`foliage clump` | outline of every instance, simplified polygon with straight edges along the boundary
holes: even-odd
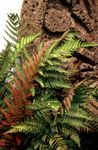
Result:
[[[0,101],[1,105],[0,110],[0,147],[9,150],[22,150],[20,149],[29,150],[68,150],[81,149],[81,140],[79,136],[81,132],[91,132],[98,131],[98,120],[97,116],[94,116],[94,112],[90,109],[89,105],[90,105],[97,110],[98,106],[97,101],[97,87],[93,88],[88,85],[91,79],[87,79],[80,81],[75,81],[71,80],[77,72],[78,64],[73,64],[73,69],[69,67],[75,51],[82,47],[92,47],[98,45],[94,43],[88,43],[81,40],[76,37],[76,32],[73,30],[69,30],[57,40],[51,40],[46,43],[41,43],[35,51],[33,50],[32,55],[26,50],[26,46],[30,43],[34,41],[42,33],[39,33],[18,39],[18,40],[14,46],[14,50],[13,51],[12,43],[8,42],[8,45],[4,51],[0,55],[0,87],[1,85],[0,94]],[[15,17],[11,17],[11,21],[15,20]],[[9,24],[13,29],[13,27]]]

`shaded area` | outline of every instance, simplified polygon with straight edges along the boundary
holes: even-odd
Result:
[[[81,150],[98,150],[98,133],[83,133],[80,135],[82,140],[81,141]]]

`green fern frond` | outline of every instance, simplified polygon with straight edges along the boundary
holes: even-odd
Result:
[[[27,45],[34,41],[39,35],[40,37],[41,32],[38,33],[33,35],[30,35],[22,38],[17,42],[15,50],[13,50],[13,54],[12,61],[16,62],[15,61],[19,56],[23,56],[21,55],[25,52],[24,48],[25,49]]]
[[[58,150],[63,150],[61,149],[68,150],[68,147],[65,140],[64,141],[64,137],[58,134],[54,134],[50,137],[49,142],[49,144],[51,148],[55,149],[56,148]]]
[[[60,46],[56,47],[55,51],[55,55],[57,53],[64,53],[65,51],[65,54],[69,54],[70,55],[71,54],[78,49],[82,47],[82,48],[85,47],[86,48],[87,47],[91,47],[98,46],[98,44],[94,43],[92,43],[84,42],[79,39],[76,39],[74,38],[70,40],[66,40],[66,38],[64,42],[63,40],[63,42]]]
[[[53,89],[51,88],[56,89],[63,88],[63,89],[71,87],[70,86],[70,84],[66,83],[66,80],[62,79],[64,78],[60,79],[59,77],[57,78],[51,76],[50,78],[45,78],[45,79],[41,77],[42,78],[39,77],[34,80],[38,82],[36,83],[40,83],[38,84],[43,88],[48,88]],[[65,85],[64,83],[65,82]]]
[[[80,147],[80,138],[78,133],[76,129],[75,131],[75,129],[71,127],[66,125],[62,125],[60,128],[61,133],[65,136],[63,137],[67,137],[65,138],[71,137],[69,138],[73,141]]]
[[[10,65],[11,57],[10,58],[11,54],[10,56],[11,47],[9,43],[8,43],[5,49],[1,52],[0,53],[0,104],[4,102],[2,100],[6,94],[9,93],[8,90],[7,79],[8,79],[11,80],[9,79],[11,74],[10,71],[9,69],[8,71],[8,69]]]
[[[29,44],[35,40],[39,35],[40,37],[41,32],[39,32],[39,33],[31,35],[21,38],[21,39],[16,45],[16,49],[23,49]]]
[[[82,105],[87,103],[90,99],[92,96],[92,90],[94,90],[84,85],[82,85],[80,86],[79,87],[75,89],[75,94],[73,98],[72,104],[75,109],[74,105],[75,106],[79,105],[77,104],[82,104]]]
[[[65,34],[67,35],[65,36],[63,36],[57,40],[52,41],[51,44],[45,53],[44,57],[41,62],[40,65],[41,66],[39,70],[39,74],[38,78],[35,79],[41,87],[46,88],[69,88],[70,86],[70,84],[68,78],[69,78],[71,74],[71,69],[70,71],[66,71],[64,67],[64,65],[68,64],[69,57],[72,57],[73,52],[77,50],[79,48],[88,46],[87,47],[95,46],[97,44],[93,43],[88,43],[81,40],[75,37],[75,34],[73,34],[70,32],[69,32]],[[71,35],[71,36],[68,35],[72,34]],[[62,76],[62,80],[61,78]],[[66,84],[63,84],[64,83]]]
[[[57,99],[53,99],[50,94],[49,96],[48,93],[46,95],[45,93],[45,98],[43,94],[43,96],[42,99],[34,101],[33,103],[34,104],[27,107],[27,108],[33,111],[44,111],[44,113],[46,113],[50,110],[54,111],[58,111],[61,106],[61,104],[58,100],[57,102]]]
[[[12,13],[10,14],[8,14],[8,20],[6,21],[7,23],[6,27],[7,29],[5,31],[8,37],[8,40],[5,38],[6,41],[10,43],[12,47],[16,47],[15,46],[18,41],[19,36],[18,38],[19,34],[18,32],[19,28],[20,20],[18,14]]]
[[[16,132],[29,133],[36,134],[42,132],[43,127],[40,123],[36,122],[29,122],[27,121],[25,122],[20,125],[12,126],[14,127],[7,132],[8,133],[18,133]]]
[[[8,57],[10,45],[8,42],[6,48],[1,51],[3,52],[0,52],[0,71],[1,69],[1,68],[5,59],[7,58],[5,57]]]
[[[98,123],[96,119],[89,115],[89,113],[85,111],[84,113],[84,110],[79,109],[76,111],[77,110],[73,111],[65,112],[65,117],[62,122],[63,124],[65,122],[66,125],[67,123],[70,127],[70,125],[75,128],[79,130],[79,131],[83,130],[81,131],[87,131],[85,132],[92,131],[96,128],[97,131],[98,127]]]
[[[76,118],[67,118],[66,116],[66,120],[65,118],[62,123],[64,122],[65,124],[69,124],[68,125],[73,127],[81,131],[82,130],[86,131],[90,131],[89,127],[85,125],[84,124],[83,120],[82,119],[80,120]]]
[[[0,51],[0,81],[4,81],[2,80],[6,77],[7,71],[8,66],[11,60],[11,53],[10,55],[11,47],[9,43],[8,43],[5,49],[5,51],[4,49],[1,53]]]

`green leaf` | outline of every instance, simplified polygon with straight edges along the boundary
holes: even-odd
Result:
[[[32,94],[32,96],[35,96],[35,88],[33,86],[30,90]]]

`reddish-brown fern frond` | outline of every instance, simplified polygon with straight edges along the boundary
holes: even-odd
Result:
[[[27,81],[28,82],[30,83],[31,81],[32,76],[32,72],[33,71],[29,70],[28,66],[27,66],[23,64],[22,67],[23,70]],[[29,71],[30,71],[30,72],[29,73]]]
[[[6,147],[6,140],[4,139],[0,139],[0,147]]]
[[[15,106],[15,104],[14,101],[15,103],[14,97],[13,100],[14,102],[13,103],[9,102],[9,100],[5,99],[4,100],[9,110],[10,111],[6,113],[12,114],[11,115],[12,121],[16,123],[16,122],[21,121],[25,116],[26,118],[26,115],[24,111],[25,110],[25,106],[26,106],[25,102],[20,99],[20,102],[18,99],[18,102]],[[10,123],[12,123],[11,121]],[[4,113],[4,115],[5,115],[5,114]]]
[[[6,120],[8,123],[12,123],[13,122],[13,118],[11,114],[9,114],[11,113],[4,110],[5,109],[0,108],[0,110],[4,116]]]
[[[97,110],[98,108],[98,102],[94,99],[92,99],[88,102],[91,103]]]
[[[53,40],[52,40],[48,42],[47,42],[42,49],[43,50],[39,53],[35,52],[32,56],[31,58],[30,55],[27,59],[27,62],[26,60],[25,64],[22,65],[22,69],[24,73],[24,77],[19,71],[15,74],[17,74],[19,78],[23,83],[23,84],[26,89],[30,89],[30,84],[32,84],[32,87],[33,85],[33,81],[35,78],[36,75],[37,77],[39,66],[40,66],[40,62],[42,58],[43,58],[45,53],[48,48],[53,42]]]
[[[12,95],[12,102],[14,104],[15,107],[21,107],[21,106],[24,106],[24,103],[26,101],[26,95],[24,89],[19,84],[18,85],[16,84],[18,88],[17,90],[16,86],[13,85],[12,84],[10,84],[10,90]],[[19,85],[19,86],[18,85]],[[20,87],[19,87],[20,86]]]
[[[6,97],[5,97],[4,101],[7,107],[7,110],[2,108],[0,110],[2,113],[3,118],[1,122],[0,120],[0,129],[6,128],[5,132],[11,125],[15,125],[21,122],[28,117],[30,118],[32,115],[32,111],[27,109],[26,107],[32,103],[33,99],[33,97],[30,90],[33,87],[37,86],[37,84],[35,81],[36,76],[38,75],[38,71],[40,66],[41,59],[43,58],[46,51],[50,45],[53,41],[51,42],[47,42],[40,53],[35,52],[33,55],[28,57],[25,63],[21,65],[21,70],[23,71],[17,70],[16,71],[15,75],[13,75],[13,81],[10,82],[9,85],[11,96],[9,101]],[[0,132],[1,139],[2,138],[0,141],[0,146],[5,148],[9,150],[11,149],[15,150],[18,149],[19,146],[22,147],[23,138],[24,138],[23,136],[19,134],[19,133],[14,136],[13,135],[9,136],[9,134],[3,134],[3,129],[1,134]],[[10,143],[12,143],[12,148],[9,148]]]
[[[68,112],[71,107],[71,103],[73,99],[74,94],[75,96],[74,89],[70,88],[72,89],[69,89],[66,97],[64,98],[63,103],[64,108],[65,108]]]
[[[26,89],[24,90],[29,89],[29,85],[26,79],[22,74],[23,73],[21,73],[17,70],[16,74],[21,82],[22,82],[23,86],[23,88]]]
[[[20,133],[17,133],[15,136],[7,133],[4,133],[3,135],[3,139],[0,139],[0,147],[4,148],[6,150],[11,150],[11,149],[13,150],[24,149],[22,148],[23,142],[25,140],[24,136]]]
[[[98,115],[98,103],[95,99],[91,99],[88,103],[88,107],[91,112],[95,115]]]
[[[34,76],[32,74],[32,67],[28,61],[26,61],[26,68],[30,77]]]
[[[52,40],[49,40],[51,41],[47,41],[42,49],[39,54],[39,57],[42,58],[43,58],[45,53],[50,46],[56,41]]]
[[[39,67],[40,61],[40,59],[39,54],[35,53],[34,53],[32,57],[28,57],[26,64],[27,64],[27,70],[30,71],[30,72],[32,79],[37,75]]]
[[[32,57],[29,57],[27,58],[28,66],[30,66],[32,72],[33,72],[35,68]],[[33,53],[33,55],[34,55],[34,54]]]
[[[23,74],[21,72],[17,70],[16,73],[13,77],[13,83],[9,83],[11,93],[12,97],[11,95],[11,99],[10,103],[5,97],[5,100],[4,100],[8,108],[8,109],[7,113],[5,110],[1,109],[1,110],[5,117],[8,122],[8,119],[10,123],[14,121],[17,123],[19,121],[23,120],[23,118],[25,118],[30,115],[31,117],[31,111],[26,109],[26,106],[31,104],[31,100],[29,100],[28,96],[31,96],[30,89],[30,88],[35,85],[33,85],[33,74],[34,76],[37,72],[37,66],[35,68],[35,70],[33,70],[32,69],[28,75],[28,68],[31,68],[32,64],[31,63],[32,61],[33,65],[35,60],[34,60],[30,57],[28,62],[28,66],[24,65],[22,66]],[[37,55],[37,54],[32,57],[37,60],[36,64],[36,66],[38,61],[39,61],[39,57]],[[33,102],[33,98],[32,96],[32,100]],[[34,67],[32,68],[33,69],[34,69]],[[27,79],[28,77],[28,81]],[[10,116],[11,115],[13,116]]]
[[[5,97],[4,101],[6,104],[9,110],[12,115],[15,113],[15,109],[13,104],[10,103],[12,102],[8,102],[10,101],[6,98]]]
[[[40,63],[40,58],[38,54],[36,53],[34,53],[33,56],[33,61],[35,69],[37,66],[38,68],[39,61]]]

